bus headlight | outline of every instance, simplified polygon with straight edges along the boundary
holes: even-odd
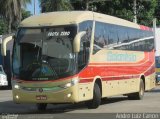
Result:
[[[12,80],[12,88],[15,89],[20,89],[21,87],[18,82],[17,84],[17,81],[13,80]]]
[[[20,86],[18,84],[14,84],[14,88],[16,89],[20,89]]]
[[[70,83],[66,83],[68,84],[65,84],[64,88],[68,88],[72,86],[72,84]]]
[[[76,77],[72,79],[71,82],[66,83],[65,85],[59,87],[68,88],[78,83],[79,80],[78,77]]]

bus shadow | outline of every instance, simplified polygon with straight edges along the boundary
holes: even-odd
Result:
[[[106,98],[102,99],[102,101],[101,105],[109,104],[123,101],[128,100],[128,97],[124,96],[120,97],[116,97]]]
[[[146,93],[160,93],[160,85],[155,85],[157,86],[153,89],[149,91],[146,91]]]
[[[27,114],[54,114],[63,113],[70,112],[78,110],[89,110],[86,106],[84,102],[80,102],[82,103],[72,104],[65,104],[49,105],[49,107],[44,111],[39,111],[35,110],[33,113],[33,111],[29,113],[28,111]],[[102,99],[102,101],[100,106],[107,104],[110,104],[123,101],[125,100],[129,100],[128,99],[127,97],[114,97],[112,98]]]
[[[146,92],[148,93],[160,93],[160,89],[155,89],[153,90]]]
[[[38,111],[35,104],[16,104],[12,101],[7,101],[3,102],[0,102],[0,114],[21,114],[19,115],[24,114],[22,115],[29,114],[55,114],[68,112],[73,111],[78,109],[82,109],[86,108],[84,104],[85,103],[71,104],[48,104],[47,109],[44,111]]]
[[[48,104],[47,109],[44,111],[38,111],[35,104],[16,104],[12,101],[7,101],[5,102],[0,102],[0,114],[23,114],[21,115],[30,114],[56,114],[60,113],[71,112],[77,110],[85,110],[88,108],[86,107],[84,102],[75,104]],[[102,99],[102,102],[100,106],[107,104],[110,104],[123,101],[129,99],[125,97],[114,97],[112,98]]]

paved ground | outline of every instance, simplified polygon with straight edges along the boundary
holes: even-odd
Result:
[[[58,117],[58,119],[65,117],[71,118],[75,118],[80,115],[80,117],[89,117],[96,118],[100,116],[101,117],[106,117],[106,112],[108,117],[110,114],[108,113],[114,113],[114,117],[117,118],[120,116],[116,114],[118,114],[139,113],[159,113],[154,117],[158,116],[159,119],[160,117],[160,86],[157,86],[155,89],[149,92],[145,92],[145,95],[143,100],[128,100],[127,97],[123,96],[119,96],[113,97],[103,101],[99,108],[97,109],[87,109],[83,103],[76,104],[72,105],[73,104],[57,105],[48,105],[47,110],[42,112],[38,111],[37,110],[35,105],[31,104],[14,104],[12,100],[12,95],[11,90],[0,90],[0,112],[3,116],[9,114],[9,116],[12,116],[12,114],[16,115],[29,116],[30,119],[39,118],[45,119],[52,118],[54,119]],[[130,118],[135,115],[123,115],[126,116],[130,116]],[[84,116],[87,114],[89,116]],[[113,117],[113,114],[110,116]],[[141,116],[145,116],[143,115],[138,115]],[[35,115],[37,116],[39,117],[35,117]]]

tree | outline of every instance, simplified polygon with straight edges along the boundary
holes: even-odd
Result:
[[[31,16],[32,15],[30,11],[26,11],[25,9],[22,9],[22,20]]]
[[[104,2],[105,1],[109,1],[107,0],[70,0],[70,1],[72,5],[75,10],[92,10],[93,8],[92,4],[95,3]]]
[[[155,17],[155,12],[157,5],[157,0],[151,0],[149,1],[139,1],[137,5],[138,6],[137,13],[138,23],[141,24],[148,26],[152,26],[151,27],[153,26],[153,22],[152,22]]]
[[[134,4],[134,0],[114,0],[110,1],[106,0],[107,1],[102,0],[102,1],[95,2],[94,1],[92,5],[96,7],[98,12],[114,16],[131,21],[133,21],[134,16],[134,12],[133,8]],[[154,17],[155,7],[156,9],[157,4],[157,0],[149,0],[151,1],[145,0],[137,0],[137,7],[136,5],[137,10],[137,14],[138,23],[143,25],[152,26],[152,21]]]
[[[77,8],[82,10],[85,6],[85,9],[87,9],[86,5],[87,7],[88,5],[88,9],[92,10],[91,8],[97,7],[96,8],[96,12],[98,12],[114,16],[131,21],[133,21],[134,16],[134,12],[133,8],[134,4],[134,0],[71,0],[72,4],[75,9],[77,9]],[[154,13],[157,6],[157,1],[159,1],[160,3],[160,0],[137,0],[137,4],[136,9],[137,7],[137,13],[138,23],[141,24],[149,26],[152,26],[152,21],[155,16],[153,15],[156,13]],[[160,6],[159,9],[157,10],[158,14],[160,10]],[[84,7],[79,7],[80,5]]]
[[[157,19],[157,26],[160,26],[160,0],[157,0],[157,6],[155,12],[155,16]]]
[[[133,21],[134,17],[134,8],[133,10],[134,4],[134,0],[40,0],[41,2],[42,13],[43,12],[47,12],[61,10],[67,10],[72,8],[76,10],[93,10],[93,8],[94,8],[98,9],[95,11],[98,12],[114,16],[131,21]],[[137,0],[137,4],[136,9],[137,7],[137,13],[136,13],[138,21],[138,23],[143,25],[152,26],[152,21],[155,16],[155,12],[156,10],[158,14],[160,10],[160,4],[158,8],[157,5],[157,1],[159,1],[160,3],[160,0]],[[64,3],[67,2],[66,7],[62,7],[62,3]],[[73,7],[70,7],[69,1],[70,2]],[[65,9],[66,8],[68,9]]]
[[[7,27],[8,29],[7,24],[4,19],[0,19],[0,35],[8,33],[7,32]]]
[[[72,7],[69,1],[70,0],[39,0],[40,2],[41,9],[42,13],[44,12],[59,11],[67,11],[72,9]]]
[[[70,1],[72,5],[74,10],[88,10],[89,8],[89,0],[70,0]]]
[[[22,17],[22,13],[21,8],[26,6],[27,3],[31,2],[31,0],[0,0],[0,14],[4,16],[3,17],[7,20],[8,26],[8,33],[11,33],[11,30],[12,24],[15,24],[15,22],[18,23],[21,21]]]

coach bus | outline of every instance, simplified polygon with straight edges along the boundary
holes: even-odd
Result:
[[[6,44],[12,39],[14,39],[12,66],[13,75],[12,79],[13,97],[14,102],[19,103],[32,103],[37,104],[37,109],[42,110],[46,110],[47,104],[72,103],[84,102],[88,108],[97,108],[100,104],[102,98],[109,97],[122,94],[122,95],[126,95],[131,99],[142,99],[145,90],[150,90],[155,87],[155,72],[154,39],[152,29],[122,19],[107,15],[88,11],[65,11],[61,12],[52,12],[30,17],[21,22],[16,36],[6,38],[3,42],[3,54],[5,55]]]

